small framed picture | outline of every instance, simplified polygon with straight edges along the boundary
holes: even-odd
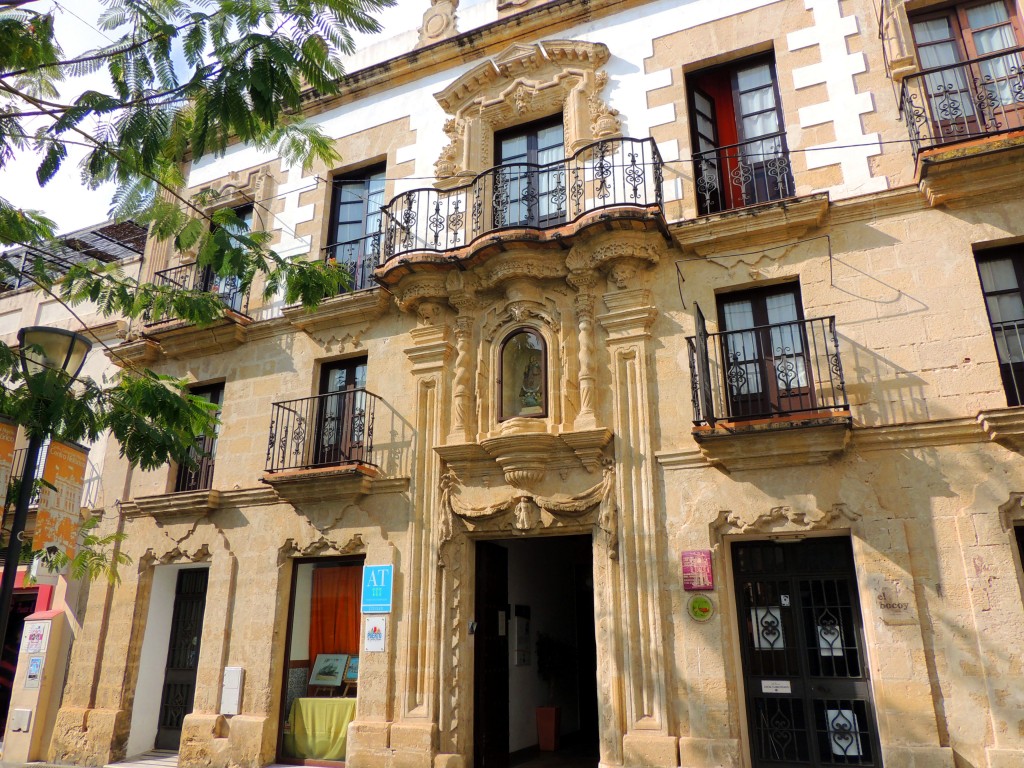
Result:
[[[345,683],[352,683],[357,682],[358,678],[359,660],[359,656],[354,655],[349,658],[347,666],[345,670],[343,679]]]
[[[349,660],[349,654],[318,654],[309,681],[309,686],[340,686]]]

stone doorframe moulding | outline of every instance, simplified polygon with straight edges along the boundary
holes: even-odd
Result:
[[[440,678],[446,682],[441,691],[440,702],[438,766],[444,755],[458,755],[469,766],[473,753],[473,665],[467,626],[473,615],[475,570],[473,545],[476,540],[543,534],[583,534],[592,536],[595,607],[615,607],[621,588],[618,560],[618,512],[614,464],[608,460],[603,468],[601,481],[578,494],[541,497],[516,489],[506,498],[477,508],[460,500],[461,485],[455,473],[450,469],[442,475],[439,492],[440,508],[438,563],[441,570],[441,621],[446,639],[446,652],[442,655]],[[599,707],[600,761],[602,765],[623,765],[623,692],[619,624],[612,610],[600,610],[595,615],[598,654],[597,679]]]
[[[611,57],[605,44],[568,40],[550,40],[532,44],[515,43],[500,54],[468,71],[434,96],[450,117],[443,127],[449,141],[435,164],[436,187],[443,189],[457,186],[494,164],[494,135],[496,131],[561,112],[563,116],[566,154],[571,155],[590,142],[622,136],[617,110],[612,109],[599,97],[608,80],[608,74],[599,70]]]
[[[725,544],[734,539],[796,539],[832,533],[851,536],[856,583],[860,601],[866,653],[883,764],[926,764],[944,768],[953,768],[952,750],[940,743],[938,714],[933,705],[932,685],[926,663],[910,665],[899,678],[881,663],[890,647],[917,658],[925,657],[925,643],[904,521],[877,515],[865,520],[862,512],[840,501],[825,509],[792,503],[745,511],[721,510],[709,526],[709,539],[721,573],[728,573],[729,582],[723,585],[722,630],[723,650],[732,657],[729,678],[734,681],[729,699],[741,725],[740,748],[749,757],[750,738],[746,712],[742,664],[739,653],[735,595],[732,584],[732,569],[724,569]],[[906,707],[909,701],[915,704],[913,712]]]

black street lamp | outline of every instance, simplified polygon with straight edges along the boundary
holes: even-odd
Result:
[[[80,372],[92,344],[85,337],[70,331],[42,326],[21,328],[18,333],[21,365],[27,385],[32,389],[32,382],[38,377],[57,377],[57,386],[46,390],[50,396],[57,394],[63,396]],[[21,551],[22,537],[26,524],[40,450],[48,435],[44,428],[30,428],[28,445],[3,567],[3,575],[0,584],[0,644],[5,637]]]

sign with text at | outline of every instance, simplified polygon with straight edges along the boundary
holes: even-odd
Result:
[[[691,550],[682,552],[682,570],[684,591],[691,591],[712,590],[714,585],[711,550]]]
[[[363,614],[384,613],[391,613],[392,607],[393,565],[365,565],[363,571],[361,610]]]

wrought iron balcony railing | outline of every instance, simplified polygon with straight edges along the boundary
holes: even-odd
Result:
[[[376,466],[372,459],[374,414],[378,396],[361,387],[312,397],[274,403],[272,409],[266,464],[267,472],[298,469],[322,468],[353,463]]]
[[[373,272],[379,262],[382,235],[379,231],[357,239],[341,243],[332,244],[323,249],[325,262],[346,270],[349,275],[348,287],[341,292],[358,291],[373,287]]]
[[[1024,48],[1014,48],[954,64],[926,69],[903,79],[900,98],[900,111],[908,130],[915,157],[922,150],[1024,128]]]
[[[184,492],[206,490],[212,489],[212,480],[214,472],[217,441],[217,437],[200,437],[190,452],[193,464],[179,464],[175,485],[175,492]],[[220,412],[215,415],[220,418]]]
[[[544,165],[519,163],[497,166],[481,173],[468,184],[447,190],[420,188],[398,195],[382,208],[382,264],[409,252],[420,251],[444,252],[469,245],[482,236],[511,228],[549,229],[577,220],[590,212],[617,206],[643,208],[663,205],[662,189],[663,163],[653,139],[623,138],[596,142],[581,149],[571,157]]]
[[[248,294],[241,290],[239,277],[221,277],[208,267],[202,267],[194,262],[176,267],[156,272],[154,276],[155,284],[186,290],[205,291],[215,293],[224,305],[235,312],[243,314],[248,313]],[[166,317],[153,318],[148,316],[145,322],[154,323],[164,321]]]
[[[689,353],[695,425],[715,426],[716,421],[760,419],[847,409],[848,405],[834,317],[796,321],[718,333],[707,333],[698,308],[698,335],[687,339]]]
[[[740,143],[719,147],[693,154],[699,214],[703,215],[742,208],[795,196],[795,190],[784,131]]]

